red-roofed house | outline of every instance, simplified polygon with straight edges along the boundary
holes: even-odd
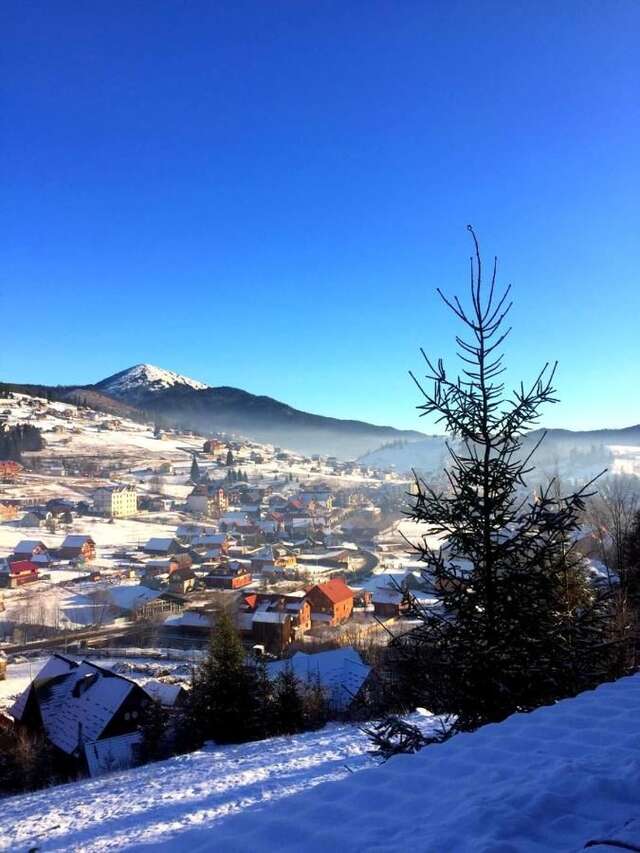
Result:
[[[340,578],[335,578],[327,582],[316,585],[307,591],[306,597],[311,607],[311,615],[312,621],[322,622],[332,625],[337,625],[349,619],[353,611],[354,591]]]

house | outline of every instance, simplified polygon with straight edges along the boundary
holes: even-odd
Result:
[[[220,440],[216,439],[209,439],[204,442],[203,447],[203,452],[210,455],[214,455],[214,456],[223,452],[225,445]]]
[[[323,688],[330,708],[339,713],[347,712],[355,703],[363,698],[372,672],[371,667],[365,664],[357,651],[352,646],[313,654],[297,652],[289,659],[267,663],[267,676],[272,680],[286,670],[290,670],[302,684],[310,686],[318,684]]]
[[[240,606],[238,617],[238,629],[246,636],[250,638],[253,644],[264,646],[265,650],[274,654],[282,654],[293,641],[301,639],[311,626],[311,610],[303,590],[285,594],[245,593]]]
[[[61,559],[91,561],[96,558],[96,546],[94,541],[91,536],[87,535],[69,534],[64,540],[58,551],[58,555]]]
[[[205,583],[208,588],[227,589],[236,590],[248,585],[252,582],[252,576],[247,565],[248,561],[243,561],[233,560],[226,564],[222,563],[216,564],[212,566],[205,579]],[[202,569],[208,569],[208,564],[204,563]]]
[[[196,581],[196,576],[192,569],[185,567],[177,569],[170,574],[168,581],[170,590],[181,594],[186,594],[194,589]]]
[[[18,522],[19,527],[39,528],[43,527],[53,519],[53,514],[42,507],[34,507],[26,512]]]
[[[133,681],[110,670],[86,661],[79,662],[55,653],[10,709],[17,728],[43,735],[58,752],[64,755],[79,768],[93,776],[106,771],[130,766],[136,762],[136,746],[139,742],[138,728],[141,716],[150,699],[144,690]]]
[[[201,515],[206,515],[216,517],[227,510],[229,504],[227,495],[224,489],[215,485],[210,485],[200,484],[195,486],[186,501],[187,508],[190,512]]]
[[[354,592],[341,578],[335,578],[324,583],[315,585],[307,591],[306,596],[311,608],[312,621],[325,623],[334,626],[342,623],[349,619],[353,610]]]
[[[38,580],[38,567],[34,562],[27,560],[17,560],[0,565],[0,586],[11,588],[15,588]]]
[[[143,551],[148,554],[162,556],[167,556],[180,553],[185,550],[175,538],[167,538],[151,537],[143,547]]]
[[[127,485],[115,485],[102,487],[96,490],[93,495],[94,507],[97,513],[110,517],[127,517],[136,514],[138,510],[138,500],[136,492],[133,486]]]
[[[407,603],[405,594],[401,589],[388,586],[379,586],[373,592],[372,597],[375,615],[381,619],[396,618],[400,617],[407,609]]]
[[[164,621],[163,628],[166,639],[170,641],[180,640],[196,642],[206,640],[211,634],[215,621],[215,615],[212,611],[198,610],[189,610],[180,614],[167,617]]]
[[[16,559],[29,559],[35,561],[40,557],[49,558],[49,549],[41,540],[20,540],[14,548],[14,554]]]

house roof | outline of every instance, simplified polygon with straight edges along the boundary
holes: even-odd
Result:
[[[98,739],[131,691],[138,688],[133,681],[87,661],[78,662],[55,654],[48,662],[31,684],[10,711],[16,719],[21,719],[30,695],[34,695],[38,705],[45,733],[52,743],[67,754],[73,754],[80,745]]]
[[[71,534],[66,536],[62,544],[61,548],[81,548],[85,543],[95,544],[91,536],[87,535],[77,535]]]
[[[31,553],[35,548],[40,547],[47,549],[43,542],[39,540],[20,540],[14,549],[14,553]]]
[[[346,709],[360,690],[371,671],[371,667],[365,665],[357,651],[350,646],[338,649],[312,654],[298,652],[290,659],[277,661],[267,664],[267,672],[270,679],[274,679],[285,670],[290,669],[299,680],[307,684],[319,683],[327,691],[330,704],[338,710]]]
[[[159,552],[165,552],[169,550],[176,540],[172,538],[151,537],[144,546],[145,550],[151,550]]]
[[[311,589],[317,589],[329,599],[333,604],[337,604],[350,598],[354,598],[354,592],[341,578],[336,578],[317,585]]]
[[[31,573],[38,571],[38,567],[34,562],[27,560],[18,560],[20,561],[15,561],[9,564],[9,573],[13,575],[17,575],[28,572]]]
[[[149,695],[163,706],[168,707],[173,707],[177,701],[184,689],[181,684],[174,684],[162,682],[156,679],[152,679],[144,683],[143,688]]]

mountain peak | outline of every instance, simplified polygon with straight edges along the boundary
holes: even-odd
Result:
[[[115,397],[128,398],[141,395],[151,395],[165,391],[170,388],[183,387],[199,390],[203,390],[210,387],[204,383],[148,363],[140,363],[117,373],[97,383],[95,387],[108,394]]]

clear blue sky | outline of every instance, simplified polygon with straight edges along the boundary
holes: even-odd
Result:
[[[636,2],[488,2],[313,0],[83,2],[10,0],[3,6],[0,60],[0,153],[2,250],[0,376],[12,381],[89,383],[137,362],[151,362],[217,385],[228,384],[271,395],[308,410],[406,427],[430,427],[416,416],[417,397],[406,370],[420,368],[419,348],[448,357],[456,325],[434,296],[435,287],[465,291],[470,243],[464,225],[474,223],[487,256],[499,254],[502,276],[515,286],[514,337],[508,349],[513,378],[528,377],[543,360],[558,358],[561,404],[550,410],[545,423],[578,428],[639,423],[640,297],[640,107],[640,5]]]

